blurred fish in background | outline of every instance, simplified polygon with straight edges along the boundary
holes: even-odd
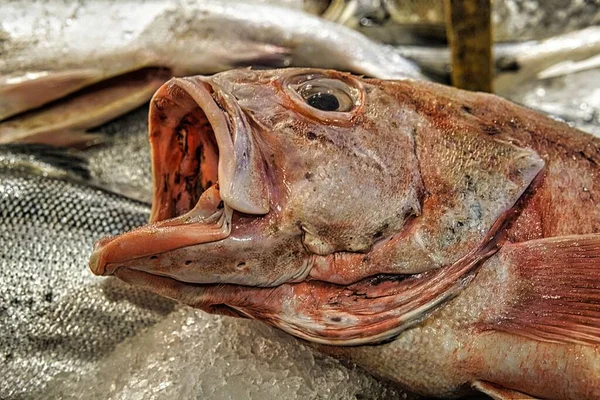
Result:
[[[305,8],[311,12],[319,13],[324,18],[348,26],[382,42],[398,44],[412,44],[429,40],[445,41],[445,20],[443,0],[333,0],[328,2],[320,0],[306,0]],[[492,16],[494,41],[501,42],[540,40],[574,31],[586,27],[600,24],[600,0],[493,0]]]
[[[339,69],[381,78],[424,78],[413,63],[404,59],[394,48],[371,40],[355,31],[296,9],[276,6],[265,2],[247,2],[208,0],[162,0],[141,2],[137,0],[118,1],[114,0],[66,2],[54,0],[11,0],[2,5],[0,19],[0,143],[17,142],[31,142],[74,147],[100,138],[82,132],[109,121],[147,102],[158,87],[172,76],[214,73],[241,66],[277,67],[290,66],[311,66]]]

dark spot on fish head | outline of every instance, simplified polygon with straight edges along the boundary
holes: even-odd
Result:
[[[149,258],[152,260],[154,260],[158,259],[158,256],[157,255],[153,255]]]
[[[52,302],[53,300],[53,293],[51,292],[49,292],[45,294],[44,298],[46,302]]]
[[[341,317],[339,317],[335,316],[337,317],[333,317],[332,316],[331,321],[336,322],[341,322]]]
[[[490,136],[494,136],[500,134],[501,132],[501,131],[497,126],[491,125],[483,125],[482,128],[485,133]]]
[[[309,140],[313,141],[317,139],[317,135],[314,132],[310,131],[308,132],[307,132],[306,136]]]
[[[473,114],[471,107],[467,106],[468,105],[464,105],[463,104],[462,109],[464,112],[469,114]]]
[[[312,181],[312,179],[314,176],[314,174],[310,172],[306,172],[305,174],[305,178],[309,181]]]

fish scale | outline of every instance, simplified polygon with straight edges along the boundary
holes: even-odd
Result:
[[[122,340],[157,322],[175,308],[173,302],[110,280],[97,280],[87,271],[87,257],[94,241],[104,235],[113,235],[143,224],[147,221],[149,211],[147,206],[92,188],[57,179],[50,179],[32,174],[13,174],[7,169],[0,169],[0,304],[0,329],[3,333],[0,349],[0,363],[3,375],[0,385],[0,398],[37,397],[33,394],[60,373],[78,372],[83,373],[96,361],[111,351]]]

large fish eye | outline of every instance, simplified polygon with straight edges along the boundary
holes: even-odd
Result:
[[[349,87],[343,82],[335,79],[322,78],[307,81],[299,85],[295,89],[297,92],[309,106],[324,111],[329,111],[346,112],[351,110],[354,106],[354,102]]]
[[[357,89],[350,86],[341,80],[317,75],[318,76],[305,75],[297,77],[290,82],[290,88],[298,94],[306,104],[313,108],[323,111],[330,112],[347,112],[352,110],[355,106],[357,102]]]
[[[282,86],[288,97],[294,103],[295,109],[307,117],[331,124],[340,126],[352,124],[357,115],[363,112],[364,104],[364,90],[362,82],[350,74],[338,73],[334,71],[327,71],[305,69],[301,72],[293,71],[282,80]]]

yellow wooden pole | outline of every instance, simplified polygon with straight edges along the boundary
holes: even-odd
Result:
[[[491,12],[491,0],[444,0],[444,10],[446,18],[446,28],[448,41],[451,47],[452,59],[452,72],[451,77],[453,85],[459,88],[476,91],[493,92],[493,77],[494,69],[492,49]]]

